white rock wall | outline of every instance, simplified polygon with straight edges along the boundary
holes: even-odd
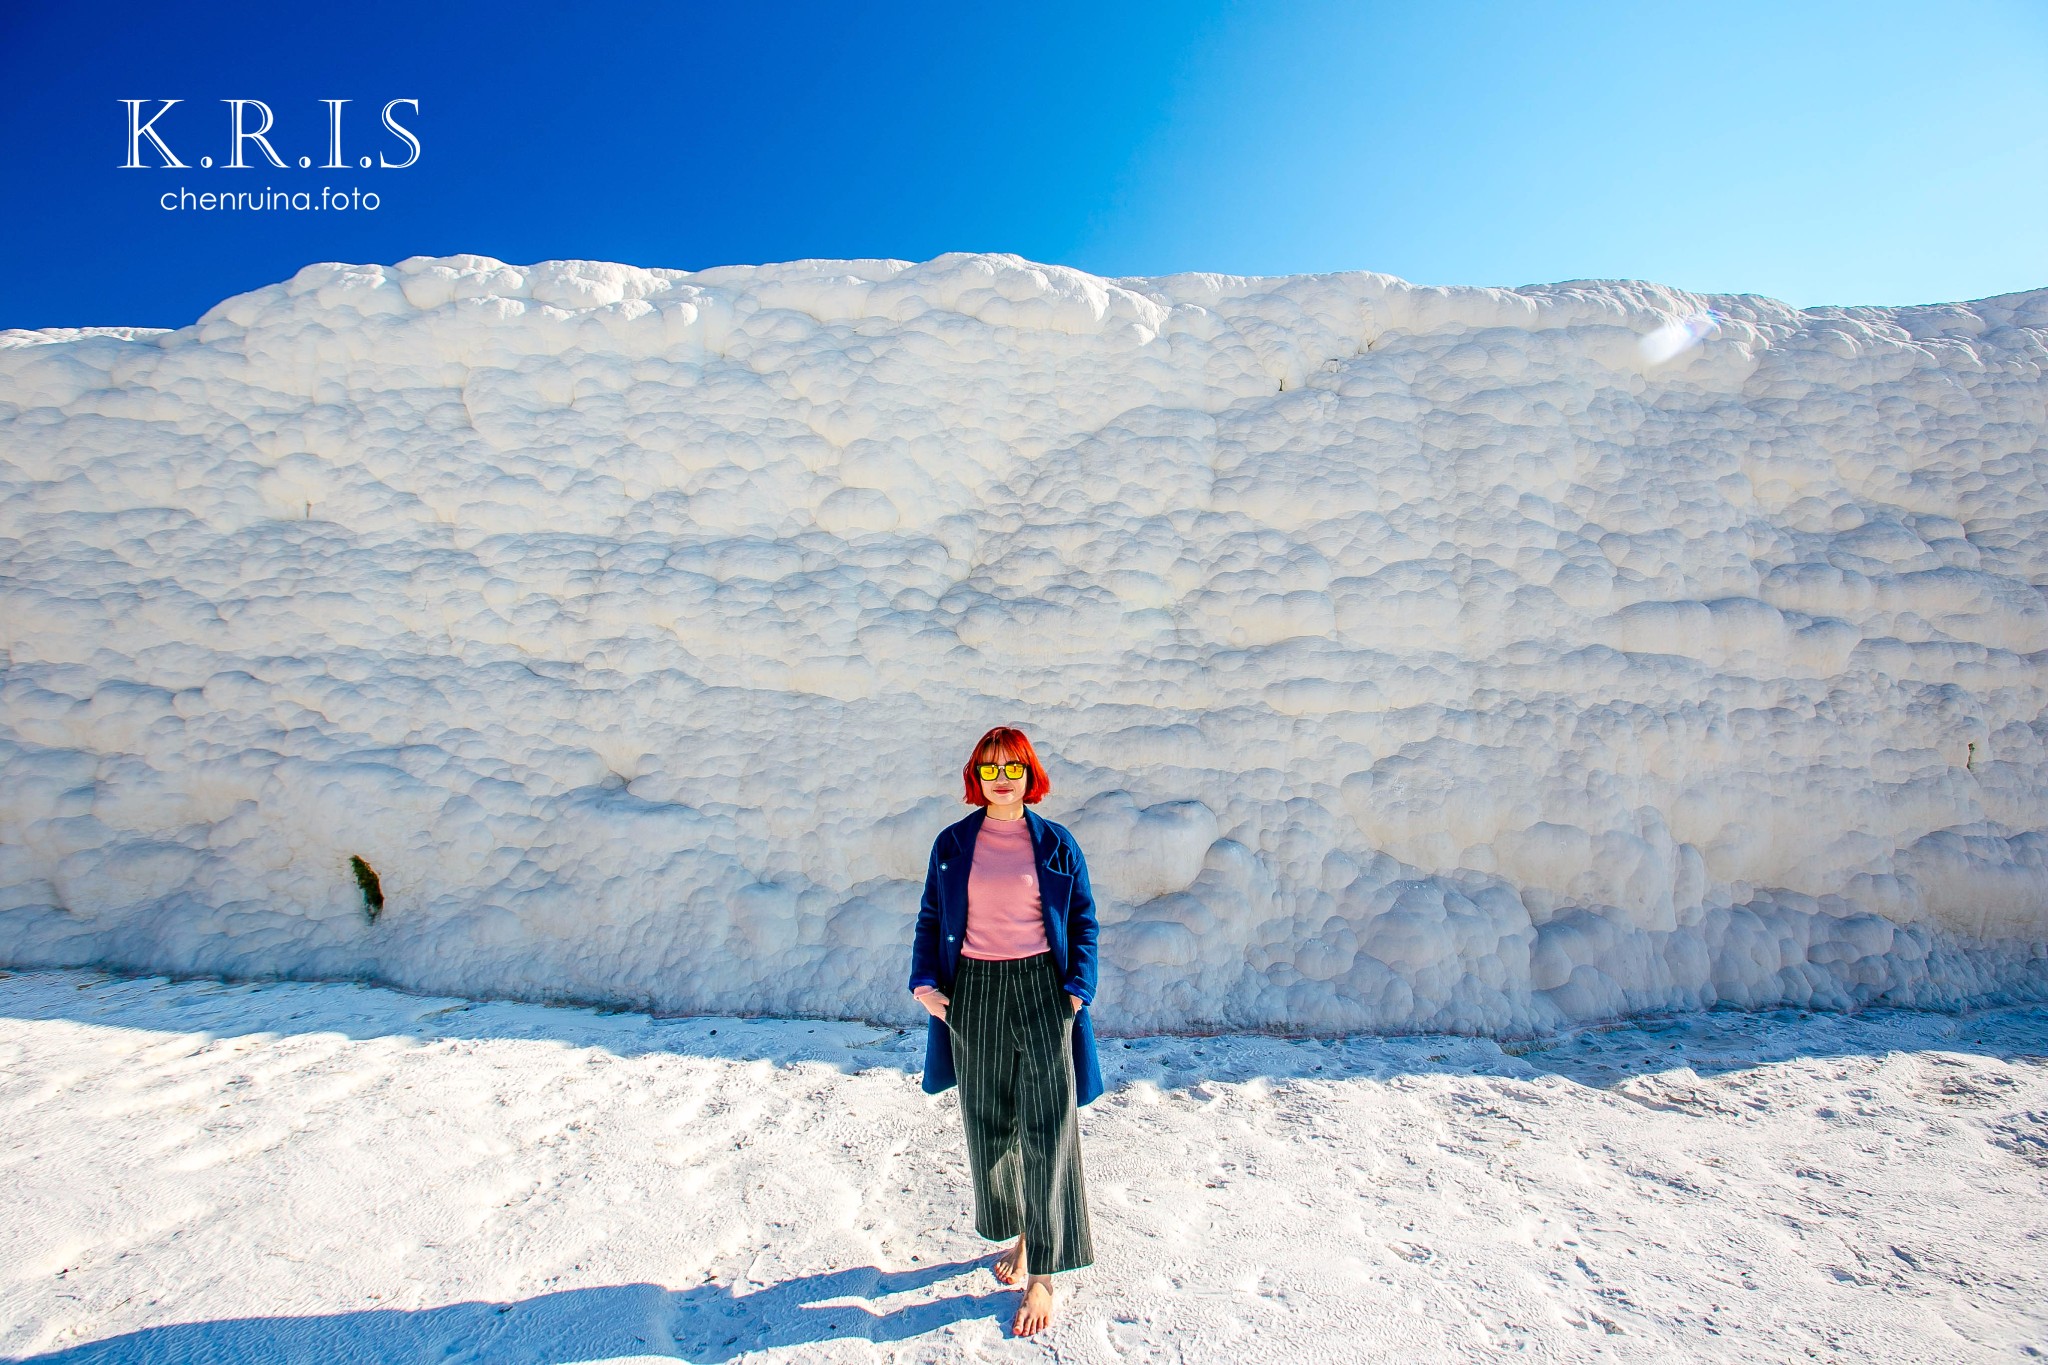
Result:
[[[221,304],[193,327],[0,333],[0,961],[207,973],[366,977],[431,991],[908,1019],[907,944],[931,837],[959,813],[958,764],[989,724],[1023,725],[1048,757],[1057,790],[1039,809],[1078,833],[1103,905],[1104,1027],[1531,1031],[1634,1011],[1765,1004],[1954,1003],[2048,992],[2048,292],[1912,309],[1813,309],[1613,282],[1504,290],[1420,288],[1377,274],[1107,280],[1002,255],[808,262],[683,273],[596,263],[413,258],[394,267],[326,265]],[[347,861],[372,864],[389,900],[371,924]]]

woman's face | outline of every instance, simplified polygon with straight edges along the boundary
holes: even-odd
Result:
[[[1023,777],[1011,778],[999,769],[995,779],[979,778],[983,797],[993,805],[1006,806],[1021,805],[1029,777],[1028,770]],[[1005,750],[982,755],[978,762],[991,762],[1002,764],[1013,760],[1016,756]]]

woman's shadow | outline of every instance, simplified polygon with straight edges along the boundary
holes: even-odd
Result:
[[[878,1312],[862,1300],[919,1289],[986,1264],[979,1258],[896,1272],[864,1267],[804,1277],[743,1294],[710,1284],[678,1291],[643,1283],[568,1290],[507,1303],[467,1302],[414,1310],[372,1310],[303,1317],[242,1318],[159,1326],[16,1360],[21,1365],[158,1362],[197,1365],[257,1362],[480,1361],[551,1365],[625,1357],[666,1356],[697,1362],[725,1362],[745,1352],[850,1338],[879,1342],[904,1340],[1015,1304],[1014,1290],[955,1296]]]

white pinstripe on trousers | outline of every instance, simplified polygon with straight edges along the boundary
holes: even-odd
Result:
[[[1023,1230],[1027,1271],[1037,1275],[1089,1266],[1093,1257],[1080,1151],[1071,1040],[1074,1012],[1049,953],[1011,960],[960,959],[947,1014],[974,1187],[977,1233],[990,1240],[1010,1240]]]

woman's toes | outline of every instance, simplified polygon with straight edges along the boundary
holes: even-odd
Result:
[[[1033,1334],[1047,1326],[1050,1320],[1051,1295],[1050,1286],[1033,1284],[1027,1289],[1023,1301],[1013,1321],[1013,1333],[1020,1336]]]

